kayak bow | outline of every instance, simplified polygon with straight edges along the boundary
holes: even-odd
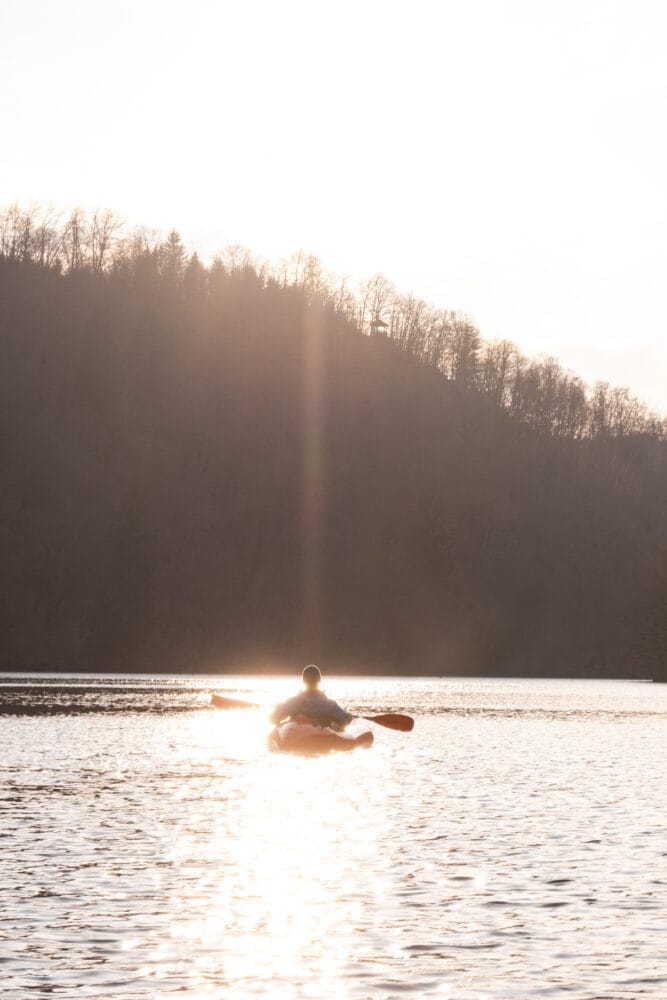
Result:
[[[356,736],[346,733],[340,733],[328,728],[319,727],[303,722],[288,721],[274,728],[268,738],[269,749],[275,752],[283,752],[301,754],[325,753],[331,751],[347,751],[360,747],[367,747],[372,745],[374,739],[372,731],[366,731]]]

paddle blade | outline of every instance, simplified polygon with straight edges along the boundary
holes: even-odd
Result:
[[[249,709],[259,707],[257,704],[237,699],[222,696],[215,694],[211,694],[211,703],[214,707],[225,710],[238,709]]]
[[[362,718],[376,723],[382,726],[399,731],[408,732],[412,731],[414,727],[414,719],[407,715],[396,713],[388,713],[372,716],[365,716]]]

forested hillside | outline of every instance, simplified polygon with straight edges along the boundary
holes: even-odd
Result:
[[[0,539],[4,586],[0,609],[1,669],[152,670],[230,670],[320,662],[329,669],[406,673],[664,676],[667,657],[667,461],[664,422],[624,390],[599,384],[590,389],[551,359],[528,360],[509,342],[485,342],[469,319],[398,293],[385,278],[375,276],[354,292],[305,254],[271,267],[234,247],[207,266],[186,253],[176,232],[166,238],[124,229],[111,213],[57,217],[13,208],[0,217],[0,379],[4,405]]]

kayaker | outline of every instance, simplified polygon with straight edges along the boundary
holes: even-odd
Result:
[[[318,726],[342,729],[352,721],[353,717],[334,701],[330,699],[319,689],[321,674],[318,667],[312,664],[305,667],[302,673],[303,690],[295,696],[276,706],[269,717],[272,724],[277,725],[286,719],[307,721]]]

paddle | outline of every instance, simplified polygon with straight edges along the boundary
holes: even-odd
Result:
[[[357,717],[397,731],[410,732],[414,726],[414,719],[410,716],[398,713],[385,713],[373,716],[363,716]],[[214,707],[221,709],[231,709],[258,708],[263,707],[256,703],[252,703],[238,699],[212,694],[211,702]]]
[[[373,716],[360,716],[365,720],[374,722],[387,728],[399,731],[408,732],[412,731],[414,727],[414,719],[408,715],[397,713],[387,713]]]
[[[215,707],[222,709],[240,709],[251,708],[253,709],[261,707],[259,704],[247,702],[243,700],[225,697],[215,694],[211,694],[211,704]]]

